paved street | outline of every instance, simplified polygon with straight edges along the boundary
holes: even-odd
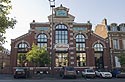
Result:
[[[21,81],[26,82],[53,82],[51,81],[58,82],[125,82],[125,79],[66,79],[54,80],[56,79],[50,80],[41,80],[43,79],[38,80],[34,80],[20,79],[15,79],[11,80],[0,80],[0,82],[23,82]]]
[[[43,75],[40,79],[40,77],[34,78],[36,77],[24,79],[23,78],[19,79],[14,79],[12,75],[8,75],[4,74],[1,75],[0,73],[0,82],[23,82],[21,81],[26,82],[53,82],[51,81],[56,82],[125,82],[125,78],[119,78],[105,79],[95,78],[97,79],[87,79],[80,77],[79,77],[76,79],[67,79],[69,78],[65,79],[59,78],[59,76],[53,76],[55,77],[49,76],[49,77],[44,75],[44,77]]]

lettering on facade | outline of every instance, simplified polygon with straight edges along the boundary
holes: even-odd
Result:
[[[55,47],[56,51],[68,51],[69,47],[69,45],[67,44],[56,44]]]

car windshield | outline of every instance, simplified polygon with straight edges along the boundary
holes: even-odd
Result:
[[[16,71],[24,71],[24,69],[16,69]]]
[[[94,72],[94,70],[90,69],[88,69],[87,72]]]
[[[66,70],[70,71],[74,71],[75,69],[72,67],[66,67]]]

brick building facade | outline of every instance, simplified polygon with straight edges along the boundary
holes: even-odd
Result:
[[[107,25],[107,21],[105,18],[102,23],[103,24],[99,24],[96,26],[95,33],[100,36],[104,38],[107,38],[109,40],[109,44],[111,60],[112,68],[115,68],[124,67],[123,65],[122,67],[119,61],[119,56],[125,56],[125,23],[122,23],[118,25],[117,23],[112,23],[109,25]]]
[[[69,13],[69,9],[61,5],[61,6],[54,9],[54,14],[49,16],[48,17],[49,22],[43,23],[36,22],[34,19],[32,23],[30,23],[30,27],[29,32],[17,38],[11,40],[11,63],[12,67],[14,67],[18,66],[18,64],[17,57],[19,53],[24,53],[28,52],[31,48],[32,44],[34,43],[40,47],[46,46],[52,60],[52,64],[54,68],[58,68],[61,66],[73,66],[78,69],[87,68],[85,67],[102,68],[110,68],[111,65],[110,64],[109,45],[108,40],[101,37],[96,34],[92,31],[92,25],[89,21],[85,23],[78,23],[74,22],[75,18],[75,17],[70,14]],[[52,18],[53,15],[53,19]],[[53,48],[52,46],[53,44]]]
[[[2,49],[4,50],[0,50],[0,74],[5,73],[9,73],[10,71],[10,51],[6,49]]]

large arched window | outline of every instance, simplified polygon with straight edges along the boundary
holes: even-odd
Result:
[[[86,66],[86,58],[85,45],[85,36],[81,34],[77,34],[79,35],[76,35],[76,49],[77,63],[78,68],[79,67]]]
[[[67,26],[63,24],[60,24],[56,26],[55,31],[55,43],[62,43],[67,44],[68,42],[68,30]]]
[[[28,46],[26,42],[20,42],[18,45],[18,52],[24,52],[29,51],[27,50]]]
[[[85,51],[85,38],[82,34],[78,34],[76,37],[76,51]]]
[[[95,58],[95,67],[99,69],[104,68],[103,53],[104,50],[102,49],[104,48],[102,44],[100,43],[96,43],[94,46],[95,56],[94,54]]]
[[[39,48],[43,47],[47,47],[47,38],[46,34],[39,34],[37,37],[37,43],[38,47],[41,47]]]
[[[55,28],[55,43],[58,44],[58,43],[61,44],[68,44],[68,27],[66,25],[62,24],[58,24]],[[68,52],[66,51],[67,52],[61,51],[63,52],[56,52],[56,60],[55,58],[56,67],[63,66],[68,66]]]

